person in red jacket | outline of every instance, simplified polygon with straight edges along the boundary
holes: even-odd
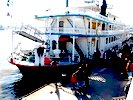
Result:
[[[126,69],[128,76],[128,77],[132,77],[133,75],[133,61],[129,59],[128,63],[127,61]]]

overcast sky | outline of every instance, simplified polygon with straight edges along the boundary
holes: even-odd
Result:
[[[34,18],[34,15],[39,12],[41,12],[45,9],[58,7],[62,8],[60,7],[65,7],[66,3],[66,0],[12,0],[13,2],[13,9],[12,11],[13,15],[13,19],[14,17],[16,22],[20,22],[24,21],[28,23],[31,19],[32,18]],[[133,25],[133,16],[132,12],[133,6],[132,7],[133,3],[133,0],[106,0],[108,4],[113,5],[113,9],[112,12],[117,16],[121,18],[122,22]],[[69,0],[69,6],[79,6],[83,3],[80,3],[84,0]],[[0,10],[1,14],[3,9],[4,12],[4,10],[1,6]],[[0,0],[1,4],[4,0],[1,0]],[[6,0],[4,1],[8,1]],[[101,1],[103,0],[99,0]]]
[[[32,19],[34,19],[34,16],[36,13],[44,11],[46,9],[52,8],[59,7],[61,8],[66,6],[66,0],[11,0],[14,1],[13,6],[12,12],[14,20],[14,22],[19,23],[23,22],[27,22],[27,24],[30,23],[30,24],[32,23]],[[113,11],[112,9],[113,14],[114,14],[122,19],[122,21],[128,24],[129,24],[133,25],[133,16],[132,12],[133,6],[132,7],[133,1],[133,0],[106,0],[108,4],[113,5]],[[8,0],[0,0],[0,23],[1,22],[9,23],[5,18],[1,19],[2,15],[3,14],[7,15],[5,13],[6,9],[7,11],[6,6],[5,7],[1,5],[2,4],[7,5],[5,4],[7,3],[3,4],[5,3],[3,2]],[[80,6],[82,0],[69,0],[69,6]],[[25,48],[28,48],[29,46],[30,45],[25,45],[26,40],[25,42],[24,40],[24,44],[23,47],[26,46]],[[3,17],[5,17],[4,15]],[[28,43],[30,43],[29,41]]]

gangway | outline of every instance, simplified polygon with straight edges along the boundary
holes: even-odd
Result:
[[[42,42],[44,42],[43,37],[43,36],[42,32],[38,30],[38,29],[33,27],[30,25],[21,25],[20,27],[16,27],[13,31],[13,33],[15,33],[25,37],[36,42],[44,43]]]

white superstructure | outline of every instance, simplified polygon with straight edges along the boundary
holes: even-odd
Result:
[[[129,38],[128,35],[128,30],[126,29],[126,25],[117,20],[118,18],[110,13],[109,14],[108,12],[106,17],[100,14],[99,13],[100,9],[98,6],[90,5],[92,6],[76,7],[69,7],[62,9],[56,9],[52,10],[50,9],[45,12],[44,15],[36,15],[36,19],[40,21],[44,22],[45,28],[44,27],[41,31],[45,34],[48,35],[51,42],[50,43],[51,50],[50,50],[52,53],[52,41],[56,41],[56,48],[60,49],[64,49],[61,46],[61,42],[60,40],[62,36],[65,37],[65,36],[70,38],[73,40],[71,41],[67,41],[64,46],[66,46],[66,48],[68,52],[73,54],[73,56],[77,55],[81,55],[79,53],[79,49],[76,50],[75,45],[76,43],[80,49],[85,57],[89,57],[89,55],[93,55],[94,51],[97,47],[100,50],[107,50],[117,45],[120,46],[123,41]],[[72,45],[74,42],[74,46]]]
[[[116,46],[119,48],[122,44],[122,42],[129,38],[129,31],[126,25],[122,23],[118,20],[118,17],[112,14],[107,11],[107,12],[106,16],[101,15],[100,12],[101,9],[99,5],[97,5],[97,1],[88,6],[78,7],[68,7],[57,9],[49,9],[45,11],[42,15],[35,15],[35,19],[40,23],[44,23],[44,27],[39,27],[40,32],[36,34],[44,35],[48,38],[44,40],[47,44],[46,48],[50,50],[50,55],[54,55],[54,50],[57,49],[61,50],[61,54],[64,50],[70,57],[70,54],[73,61],[76,57],[78,57],[78,61],[86,57],[87,58],[91,58],[97,48],[101,51],[105,51]],[[33,32],[33,36],[35,36],[36,32]],[[31,37],[33,41],[34,39],[36,39]],[[24,28],[27,29],[29,28]]]

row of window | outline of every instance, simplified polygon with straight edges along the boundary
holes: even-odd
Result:
[[[106,40],[106,44],[113,42],[119,39],[115,36],[110,36],[112,37],[107,37]]]

